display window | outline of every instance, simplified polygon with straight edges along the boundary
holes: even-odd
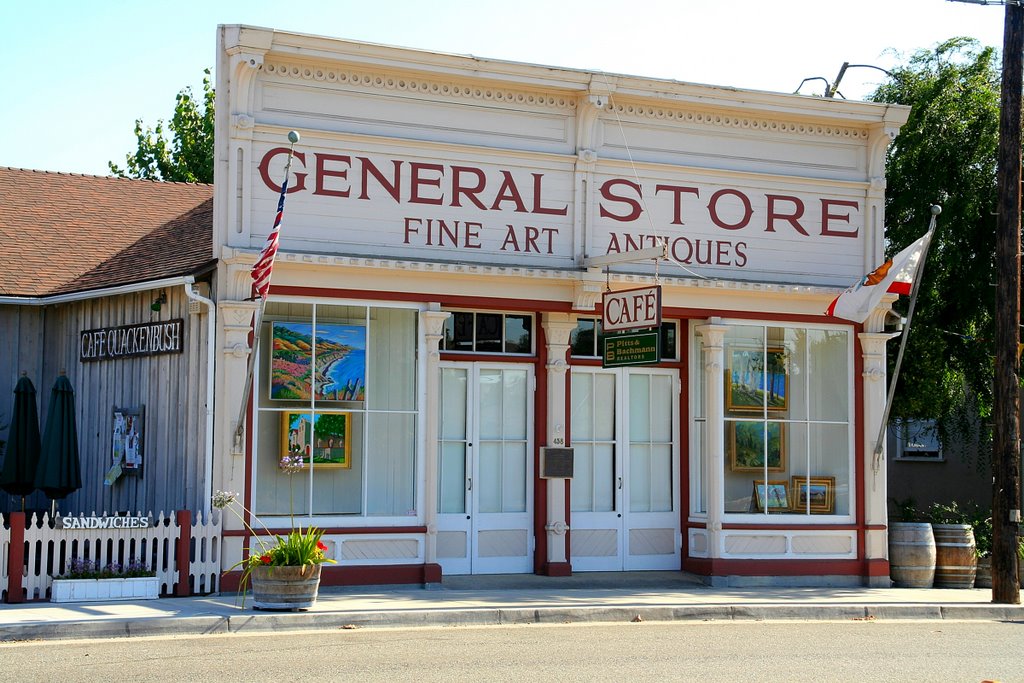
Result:
[[[693,421],[697,444],[703,445],[711,417],[721,415],[724,434],[723,491],[722,507],[727,514],[773,517],[779,515],[850,515],[853,453],[852,412],[852,337],[847,329],[742,324],[728,326],[723,342],[722,405],[716,410],[704,405],[708,379],[703,372],[703,363],[696,363]],[[710,502],[706,498],[706,476],[712,475],[701,457],[693,465],[692,511],[705,513]],[[704,352],[700,334],[695,337],[696,359]]]
[[[416,515],[417,349],[417,310],[409,308],[273,301],[267,303],[260,330],[254,453],[254,511],[259,515],[345,516],[350,517],[407,517]]]

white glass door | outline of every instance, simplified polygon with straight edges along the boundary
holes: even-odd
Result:
[[[533,418],[532,412],[533,394],[532,366],[507,364],[443,363],[441,367],[441,402],[439,436],[439,480],[438,559],[445,574],[521,573],[533,570],[532,502],[533,494],[532,442]]]
[[[678,374],[675,370],[574,368],[571,389],[571,442],[575,452],[575,475],[571,484],[570,556],[574,571],[605,571],[680,568],[679,525]]]

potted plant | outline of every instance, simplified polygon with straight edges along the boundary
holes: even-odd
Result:
[[[242,609],[245,603],[244,596],[251,582],[253,593],[253,608],[260,609],[297,610],[310,608],[316,601],[320,579],[322,564],[336,561],[327,557],[327,546],[322,542],[323,530],[312,526],[295,527],[292,500],[290,500],[291,529],[286,535],[274,534],[264,527],[268,541],[256,533],[236,507],[251,517],[251,513],[237,501],[237,495],[231,492],[218,491],[213,498],[213,506],[218,509],[230,508],[257,542],[245,549],[248,555],[229,569],[242,569],[239,591],[243,595]],[[288,475],[302,470],[301,455],[282,457],[281,468]]]
[[[977,567],[976,544],[969,514],[954,501],[948,504],[934,503],[928,508],[927,514],[931,522],[936,545],[936,559],[935,586],[949,588],[972,588],[976,577]]]
[[[936,547],[931,524],[920,519],[920,515],[912,498],[901,500],[892,500],[893,514],[889,524],[888,541],[890,577],[897,587],[914,588],[932,588],[935,572]]]
[[[86,558],[73,558],[66,573],[52,576],[51,602],[71,602],[149,599],[159,598],[159,582],[154,571],[141,562],[130,561],[126,566],[113,562],[101,567],[96,561]]]

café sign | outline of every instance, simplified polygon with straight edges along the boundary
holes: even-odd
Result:
[[[82,331],[80,335],[80,361],[85,362],[174,353],[181,353],[183,348],[183,318],[174,320],[154,322]]]
[[[636,329],[657,328],[661,323],[661,287],[658,285],[644,288],[604,292],[603,299],[602,328],[605,333]]]

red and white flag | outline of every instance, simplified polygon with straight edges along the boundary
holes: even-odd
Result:
[[[857,284],[847,289],[832,302],[826,311],[827,315],[842,318],[860,323],[864,322],[881,301],[885,293],[910,294],[914,279],[918,272],[921,261],[927,251],[933,233],[930,229],[926,234],[861,279]]]
[[[259,297],[265,300],[268,294],[273,266],[279,244],[279,239],[289,175],[287,167],[282,185],[274,224],[258,259],[251,271],[251,276],[253,280],[253,297]]]

